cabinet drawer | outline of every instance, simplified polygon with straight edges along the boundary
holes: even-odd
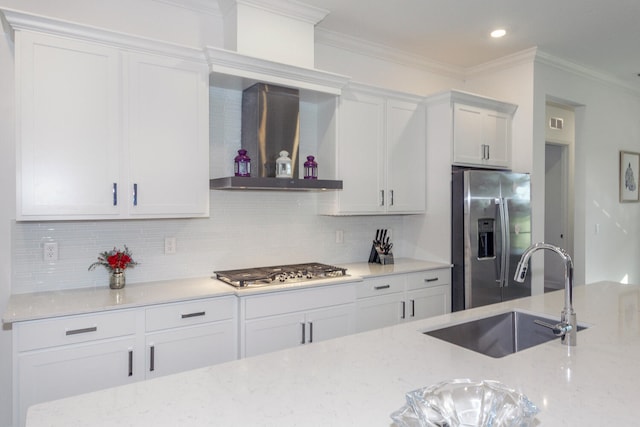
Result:
[[[136,330],[136,312],[132,310],[119,310],[114,312],[73,316],[67,316],[53,319],[19,322],[14,325],[17,342],[17,352],[78,343],[134,334]]]
[[[146,330],[147,332],[223,320],[233,318],[236,310],[236,301],[235,297],[220,297],[172,304],[168,304],[146,308]]]
[[[389,294],[404,291],[405,281],[405,275],[390,275],[388,276],[378,277],[367,279],[357,285],[357,298],[364,298],[379,295]]]
[[[418,289],[428,287],[438,286],[450,283],[450,269],[447,268],[441,269],[410,273],[407,276],[407,290]]]

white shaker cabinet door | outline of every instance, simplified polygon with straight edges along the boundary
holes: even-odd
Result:
[[[361,332],[391,326],[397,324],[401,321],[404,293],[391,294],[371,297],[360,299],[356,302],[356,332]]]
[[[147,334],[146,339],[146,378],[151,378],[203,367],[237,359],[237,326],[235,321],[228,320],[220,322],[211,323]]]
[[[501,112],[469,105],[455,103],[454,108],[453,154],[453,160],[455,164],[502,168],[510,168],[511,156],[511,115]]]
[[[418,320],[451,312],[450,291],[449,285],[443,285],[419,290],[407,291],[407,311],[406,320]]]
[[[136,340],[132,337],[86,343],[23,353],[18,356],[16,375],[18,406],[17,425],[23,426],[28,407],[34,404],[134,382],[143,378],[143,373],[138,370],[138,356],[134,349]]]
[[[307,313],[306,318],[307,327],[306,340],[307,344],[339,337],[353,333],[355,325],[355,316],[353,303],[343,305],[318,309]]]
[[[119,212],[114,189],[121,177],[120,153],[119,102],[120,87],[118,50],[92,43],[22,31],[16,35],[17,172],[17,219],[53,219],[102,217],[117,216]]]
[[[161,217],[208,216],[209,210],[208,100],[208,73],[206,64],[168,57],[131,53],[127,55],[129,73],[125,91],[125,108],[129,174],[127,194],[129,215],[133,217]]]
[[[275,351],[297,346],[305,343],[306,339],[306,321],[303,313],[296,313],[268,317],[252,320],[245,321],[244,326],[244,353],[243,357],[249,357],[261,354]]]
[[[385,209],[384,201],[385,193],[385,161],[384,156],[385,142],[384,138],[385,116],[385,102],[384,98],[351,92],[342,96],[339,107],[338,158],[339,169],[338,174],[343,181],[343,190],[335,194],[339,199],[339,213],[344,214],[375,213],[384,213]]]
[[[390,99],[387,103],[387,202],[387,209],[389,213],[417,213],[424,212],[426,196],[425,190],[426,138],[426,114],[423,106],[416,103]]]

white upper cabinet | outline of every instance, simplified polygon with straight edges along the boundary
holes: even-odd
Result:
[[[206,65],[176,58],[136,53],[128,55],[129,80],[125,93],[129,96],[125,105],[128,118],[125,122],[128,136],[126,156],[129,161],[128,190],[127,211],[131,217],[154,217],[207,216],[209,207],[208,101],[208,73]]]
[[[511,168],[512,119],[517,107],[516,105],[458,91],[451,91],[443,94],[433,96],[429,101],[429,116],[430,136],[439,135],[438,141],[434,140],[428,143],[441,145],[449,143],[451,147],[451,163],[455,165],[504,169]]]
[[[323,162],[335,163],[336,179],[343,179],[343,190],[329,195],[329,202],[322,204],[320,210],[322,214],[340,215],[402,214],[421,213],[425,211],[425,146],[426,142],[425,127],[426,114],[420,98],[412,96],[354,84],[342,92],[336,114],[337,131],[335,140],[323,147]]]
[[[29,21],[29,16],[6,13],[7,19],[14,29],[16,78],[17,220],[47,220],[200,217],[209,214],[208,161],[208,68],[202,54],[183,48],[153,42],[76,26],[65,28],[66,24],[40,18]],[[55,34],[46,34],[50,27]]]
[[[120,80],[119,75],[120,56],[117,49],[73,40],[24,31],[16,35],[16,55],[17,151],[18,219],[50,217],[62,219],[81,215],[106,217],[118,215],[118,209],[114,204],[113,188],[120,180],[122,166],[120,162],[121,133],[119,115]]]

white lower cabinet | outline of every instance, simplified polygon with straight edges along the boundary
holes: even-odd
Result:
[[[406,321],[422,319],[450,312],[450,269],[439,269],[420,272],[385,276],[366,279],[358,285],[356,307],[356,331],[360,332],[394,325]]]
[[[150,378],[202,367],[237,359],[237,305],[235,296],[200,300],[184,303],[169,304],[146,309],[146,324],[145,345],[146,351],[145,372],[146,378]]]
[[[129,383],[154,377],[210,365],[237,358],[237,301],[235,296],[230,296],[114,311],[13,323],[14,355],[14,426],[24,426],[27,408],[33,404]]]
[[[137,356],[136,341],[134,337],[129,337],[60,347],[29,352],[21,355],[18,364],[17,374],[18,392],[14,395],[17,402],[17,410],[13,417],[18,417],[14,425],[24,425],[27,408],[36,403],[47,401],[125,384],[141,379],[141,375],[134,367],[134,361]]]
[[[241,350],[241,357],[247,357],[351,334],[354,330],[354,312],[355,288],[354,284],[341,284],[338,285],[241,297],[240,310],[241,326],[240,330]]]

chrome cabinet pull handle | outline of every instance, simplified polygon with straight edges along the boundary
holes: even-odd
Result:
[[[118,201],[117,198],[117,183],[114,182],[112,188],[113,202],[113,206],[117,206]]]
[[[182,314],[181,317],[182,319],[195,317],[207,315],[206,314],[205,310],[200,312],[195,312],[186,314]]]
[[[306,326],[304,322],[301,322],[302,334],[301,344],[305,344],[306,340]]]
[[[381,198],[381,204],[379,205],[384,206],[385,204],[384,190],[380,190]]]
[[[138,187],[137,183],[134,183],[133,186],[133,205],[136,206],[137,206],[138,200]]]
[[[412,312],[411,313],[411,317],[415,317],[415,300],[411,299],[413,300],[409,300],[411,301],[411,308]]]
[[[97,330],[97,326],[92,326],[94,327],[80,328],[81,329],[67,330],[65,333],[66,336],[68,336],[86,333],[92,332],[96,332]]]
[[[402,306],[402,312],[401,319],[405,319],[406,317],[405,308],[406,310],[406,305],[405,301],[403,301],[401,302]]]
[[[313,322],[309,322],[309,343],[312,343],[313,341]]]
[[[374,290],[381,290],[390,288],[390,286],[388,283],[387,285],[382,285],[376,286],[375,285]]]
[[[390,206],[393,206],[394,204],[394,190],[390,190],[390,194],[391,198],[390,202]]]
[[[133,374],[133,350],[129,350],[128,355],[128,375],[130,378]]]
[[[437,277],[433,278],[428,278],[423,280],[428,283],[429,282],[439,281],[437,280],[440,278]]]
[[[150,347],[150,369],[149,369],[151,372],[155,370],[155,347],[156,346],[152,345]]]

